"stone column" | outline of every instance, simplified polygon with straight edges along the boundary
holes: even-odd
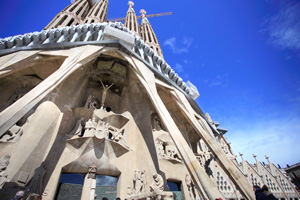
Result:
[[[210,178],[209,178],[204,170],[200,165],[189,146],[176,125],[167,109],[162,101],[159,96],[156,89],[155,78],[153,72],[149,69],[141,62],[135,58],[131,57],[132,58],[127,60],[132,64],[138,78],[142,84],[145,88],[152,103],[164,124],[178,150],[180,153],[185,164],[193,178],[195,182],[196,187],[201,191],[201,195],[203,199],[209,199],[224,198]]]
[[[89,170],[85,177],[82,193],[81,198],[81,200],[93,200],[95,199],[96,181],[96,173],[97,169],[96,166],[91,166],[90,165]]]

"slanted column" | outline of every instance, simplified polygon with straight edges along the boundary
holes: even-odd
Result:
[[[85,177],[84,182],[81,198],[81,200],[93,200],[95,199],[96,181],[96,177],[97,167],[95,166],[90,166],[88,172]]]
[[[200,194],[203,199],[209,199],[224,198],[210,178],[209,178],[204,170],[200,165],[186,141],[180,131],[176,125],[167,109],[157,93],[155,82],[155,78],[153,72],[149,69],[141,62],[135,58],[131,57],[132,58],[127,60],[132,64],[135,69],[137,77],[145,88],[151,101],[157,112],[164,124],[178,150],[181,155],[184,162],[186,166],[193,178],[196,186]]]

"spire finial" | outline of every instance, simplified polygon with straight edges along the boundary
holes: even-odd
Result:
[[[133,8],[134,4],[134,2],[132,1],[128,1],[129,8]]]
[[[141,9],[140,12],[142,16],[142,18],[143,18],[147,17],[144,15],[146,15],[146,11],[143,9]]]
[[[256,160],[256,155],[254,154],[253,155],[253,156]]]

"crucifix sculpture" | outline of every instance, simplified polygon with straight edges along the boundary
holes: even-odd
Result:
[[[103,90],[101,102],[101,109],[103,109],[107,93],[110,87],[111,88],[114,84],[113,82],[111,85],[105,84],[105,86],[101,80],[100,81],[103,87]]]

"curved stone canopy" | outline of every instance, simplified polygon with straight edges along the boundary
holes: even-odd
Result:
[[[132,32],[120,22],[110,22],[106,23],[95,23],[45,30],[40,31],[42,32],[36,32],[0,39],[0,56],[22,50],[44,49],[59,48],[68,48],[88,44],[97,44],[114,41],[119,42],[128,50],[145,63],[146,63],[148,67],[157,72],[163,77],[168,79],[171,83],[182,91],[187,95],[191,97],[192,91],[173,69],[169,66],[167,62],[162,58],[138,36]]]

